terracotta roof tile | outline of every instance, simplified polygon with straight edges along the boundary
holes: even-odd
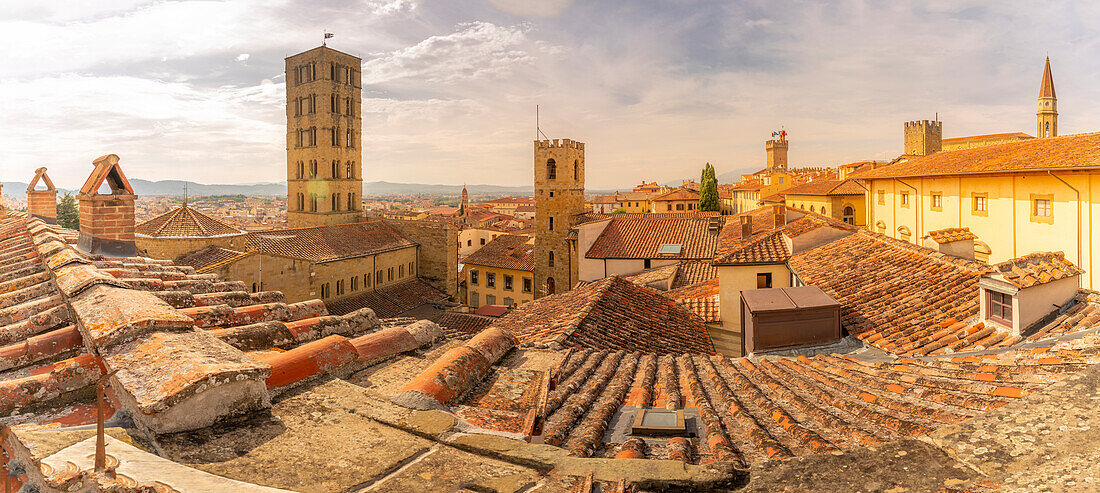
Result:
[[[1037,252],[996,264],[994,268],[997,274],[1006,281],[1021,289],[1078,275],[1085,272],[1065,258],[1063,252]]]
[[[1001,172],[1043,172],[1047,170],[1058,170],[1083,169],[1100,167],[1100,133],[1081,134],[1019,141],[966,149],[939,152],[926,156],[912,156],[901,162],[871,170],[854,173],[851,178],[866,179]]]
[[[964,143],[970,141],[993,140],[1007,138],[1019,138],[1030,139],[1034,137],[1022,132],[1010,132],[1006,133],[986,134],[980,135],[968,136],[944,139],[942,141],[943,144],[949,144]]]
[[[415,246],[415,243],[390,226],[380,221],[294,229],[274,230],[248,234],[246,238],[250,248],[268,254],[299,258],[317,262],[325,262],[357,257]]]
[[[447,336],[453,338],[469,337],[480,332],[489,326],[497,318],[467,313],[463,313],[448,311],[441,314],[436,320]]]
[[[183,204],[177,208],[136,225],[135,234],[156,238],[173,237],[210,237],[243,234],[243,232],[221,221]]]
[[[654,259],[659,258],[703,260],[711,258],[718,238],[717,232],[709,231],[710,218],[690,219],[660,219],[656,218],[628,219],[613,218],[607,226],[585,254],[587,258],[605,259],[616,258]],[[674,244],[682,246],[678,254],[660,254],[659,249],[666,244]]]
[[[942,230],[929,231],[923,238],[930,238],[940,244],[949,243],[959,241],[977,239],[977,236],[968,229],[970,228],[947,228]]]
[[[417,278],[409,279],[351,296],[335,300],[325,301],[330,313],[341,315],[363,308],[371,308],[380,318],[389,318],[398,316],[424,305],[438,303],[446,300],[448,296],[421,279]]]
[[[637,285],[617,276],[613,276],[564,293],[547,296],[519,306],[491,326],[509,330],[524,344],[640,350],[659,352],[714,352],[703,321],[687,309],[649,289]]]
[[[246,254],[245,252],[231,249],[216,245],[210,245],[201,249],[183,255],[175,260],[177,264],[193,267],[197,271],[201,271]]]
[[[484,266],[526,271],[532,271],[534,266],[533,253],[534,246],[533,237],[523,235],[500,235],[468,256],[463,260],[463,264]]]

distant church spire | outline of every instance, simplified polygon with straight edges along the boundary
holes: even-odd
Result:
[[[1057,128],[1057,100],[1050,65],[1049,57],[1047,57],[1045,65],[1038,100],[1037,125],[1036,136],[1040,138],[1054,137],[1058,135]]]
[[[461,192],[461,198],[460,207],[458,213],[460,217],[465,215],[467,211],[468,201],[468,194],[465,183]]]

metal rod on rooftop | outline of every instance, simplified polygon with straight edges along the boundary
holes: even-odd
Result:
[[[106,460],[104,423],[105,419],[104,400],[104,388],[109,378],[119,371],[117,369],[102,376],[96,383],[97,399],[97,433],[94,469],[97,473],[101,473],[105,471]]]

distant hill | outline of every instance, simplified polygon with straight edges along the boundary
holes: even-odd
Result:
[[[740,168],[717,174],[716,177],[717,181],[721,184],[735,183],[741,180],[740,179],[741,175],[754,173],[762,168],[760,167],[753,167],[749,168]],[[662,183],[662,185],[672,187],[677,187],[681,185],[683,180],[692,179],[696,181],[700,180],[698,175],[690,178],[685,178],[681,180],[674,180]]]
[[[185,192],[191,196],[224,195],[281,196],[287,193],[286,183],[218,184],[203,184],[179,180],[150,181],[139,179],[130,179],[131,184],[138,196],[156,195],[183,196]],[[410,195],[414,194],[439,195],[459,195],[463,185],[420,184],[416,183],[397,183],[381,181],[363,183],[364,196]],[[479,184],[466,186],[469,193],[473,195],[522,196],[533,196],[532,186],[506,186]],[[14,199],[25,199],[26,182],[2,182],[4,195]],[[599,190],[591,189],[586,191],[591,194],[611,194],[615,190]],[[74,193],[78,191],[59,188],[59,194]]]

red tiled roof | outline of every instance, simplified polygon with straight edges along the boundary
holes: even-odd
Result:
[[[318,262],[325,262],[363,256],[416,246],[415,242],[411,241],[394,228],[380,221],[291,229],[274,230],[248,234],[246,238],[250,248],[268,254],[297,258]]]
[[[604,213],[588,212],[575,216],[575,224],[580,224],[611,219],[697,219],[715,217],[721,216],[719,212],[707,212],[693,211],[691,212],[665,212],[643,213],[629,213],[625,212],[617,213]]]
[[[1025,140],[973,148],[939,152],[926,156],[913,156],[904,161],[875,169],[854,173],[850,178],[867,179],[922,176],[939,176],[965,174],[1007,172],[1036,172],[1078,169],[1100,168],[1100,132],[1048,138]]]
[[[199,271],[245,254],[245,252],[230,249],[216,245],[208,245],[210,246],[183,255],[176,259],[175,263],[178,265],[190,266]]]
[[[444,311],[436,320],[447,336],[451,338],[459,338],[471,336],[480,332],[489,326],[497,318],[468,313],[464,313],[449,311]]]
[[[1035,393],[1098,360],[1094,355],[1075,351],[1075,347],[1100,345],[1100,336],[1089,333],[1087,342],[1050,345],[1038,354],[1027,348],[994,354],[929,360],[901,359],[872,363],[841,354],[791,358],[731,358],[701,355],[659,355],[585,348],[569,351],[549,374],[556,385],[539,399],[513,398],[509,411],[522,416],[532,411],[541,420],[540,442],[562,448],[578,457],[615,457],[645,459],[673,459],[690,463],[731,462],[742,469],[772,460],[857,449],[901,439],[912,439]],[[616,417],[642,407],[676,409],[693,408],[699,413],[700,436],[681,440],[681,448],[650,440],[606,439]],[[499,412],[472,398],[461,403],[489,415]],[[512,386],[536,388],[542,375],[537,373]],[[530,349],[519,360],[537,356]]]
[[[786,262],[790,257],[791,253],[782,235],[777,232],[763,237],[715,261],[716,264],[725,265],[747,265],[781,263]]]
[[[615,196],[595,196],[592,202],[596,204],[614,204],[619,202]]]
[[[978,237],[967,228],[947,228],[928,232],[923,238],[931,238],[937,243],[941,244],[965,240],[972,240]]]
[[[781,193],[784,195],[861,195],[866,193],[866,189],[854,180],[821,179],[812,181],[786,189]]]
[[[1062,252],[1037,252],[996,264],[994,268],[997,274],[1006,281],[1021,289],[1079,275],[1086,272],[1067,260]]]
[[[348,313],[364,308],[371,308],[381,318],[388,318],[395,317],[427,304],[439,303],[447,299],[447,295],[419,278],[412,278],[407,280],[388,285],[352,296],[336,300],[331,300],[324,302],[331,313],[340,315]]]
[[[649,289],[637,285],[618,276],[613,276],[564,293],[547,296],[519,306],[491,326],[511,331],[522,343],[539,345],[651,351],[656,352],[691,352],[712,353],[713,348],[703,321],[687,309]]]
[[[585,254],[587,258],[607,259],[611,258],[654,259],[659,258],[682,259],[710,259],[713,253],[719,235],[708,230],[709,218],[691,219],[662,219],[649,215],[640,219],[620,219],[615,216]],[[657,252],[663,244],[681,244],[681,253],[672,255],[662,255]]]
[[[506,305],[482,305],[473,312],[478,315],[493,317],[500,317],[507,313],[512,308]]]
[[[695,200],[699,200],[699,192],[683,188],[679,188],[669,192],[651,197],[649,201],[674,201]]]
[[[842,326],[855,337],[889,352],[924,354],[951,344],[954,350],[968,349],[978,342],[967,338],[975,332],[965,324],[959,323],[978,314],[978,282],[981,276],[992,271],[985,264],[950,256],[864,230],[855,233],[819,247],[792,256],[788,263],[805,283],[818,286],[841,304]]]
[[[715,278],[710,280],[677,288],[663,293],[663,295],[674,300],[692,311],[706,322],[717,322],[721,320],[720,313],[720,301],[719,280]]]
[[[139,224],[135,228],[135,234],[158,238],[169,237],[207,237],[242,234],[243,232],[221,221],[183,204],[179,207]]]
[[[1056,95],[1049,61],[1049,57],[1047,57],[1045,63],[1039,95],[1040,98],[1056,98]]]
[[[526,271],[532,271],[534,266],[533,253],[533,238],[525,235],[500,235],[465,258],[462,262],[467,265],[475,265]]]
[[[536,201],[532,198],[528,197],[524,197],[510,196],[491,200],[482,202],[482,204],[532,204]]]
[[[1007,133],[1003,133],[979,135],[951,138],[942,140],[942,144],[948,144],[961,143],[971,141],[991,140],[1007,138],[1011,137],[1027,139],[1035,138],[1028,134],[1021,132],[1011,132]]]

